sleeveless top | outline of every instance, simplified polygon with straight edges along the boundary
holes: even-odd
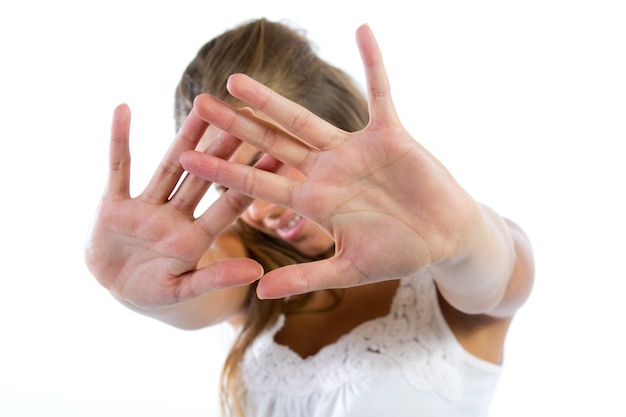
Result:
[[[501,372],[501,367],[472,355],[463,349],[446,323],[439,306],[435,284],[427,270],[402,280],[393,299],[388,315],[362,323],[337,341],[324,347],[317,353],[304,359],[288,347],[275,342],[274,336],[284,325],[285,317],[281,316],[277,323],[263,332],[246,351],[241,366],[245,415],[251,417],[352,417],[409,416],[444,417],[487,416],[491,399]]]

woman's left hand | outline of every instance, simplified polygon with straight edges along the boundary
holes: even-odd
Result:
[[[321,226],[334,238],[337,253],[329,259],[284,267],[266,274],[259,284],[258,293],[261,298],[274,298],[326,288],[354,286],[408,276],[432,263],[458,257],[468,237],[467,224],[475,213],[477,204],[454,179],[441,163],[408,134],[399,121],[390,94],[389,84],[378,46],[369,28],[363,25],[357,32],[357,41],[366,73],[370,118],[368,126],[361,131],[349,133],[335,127],[248,77],[240,74],[231,76],[227,85],[231,94],[273,119],[277,126],[233,108],[208,95],[198,96],[194,109],[200,117],[302,172],[307,179],[298,181],[193,151],[182,154],[183,167],[193,174],[256,198],[289,208]]]

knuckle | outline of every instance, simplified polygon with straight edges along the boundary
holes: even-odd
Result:
[[[225,203],[233,213],[238,214],[243,212],[247,207],[250,199],[242,194],[234,191],[229,191],[224,194],[223,198],[225,199]]]
[[[291,128],[294,133],[297,134],[303,130],[305,128],[309,121],[310,115],[308,112],[302,111],[295,115],[292,120],[291,124]]]
[[[263,132],[260,143],[261,145],[261,149],[266,152],[271,153],[270,151],[275,145],[277,141],[277,132],[272,128],[266,127]]]
[[[178,164],[168,160],[165,160],[161,162],[161,170],[166,174],[174,176],[180,176],[183,172],[183,167]]]

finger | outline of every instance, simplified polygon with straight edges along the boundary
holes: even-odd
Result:
[[[356,37],[358,45],[365,71],[370,115],[370,127],[375,128],[382,125],[398,124],[398,119],[391,96],[389,81],[378,44],[369,26],[363,25],[357,29]]]
[[[170,203],[180,211],[192,213],[195,209],[209,188],[212,183],[194,175],[187,175],[170,200]],[[241,141],[229,133],[221,132],[210,144],[205,153],[224,159],[230,158],[240,145]]]
[[[105,191],[105,195],[111,198],[129,198],[130,167],[131,159],[129,147],[129,135],[131,116],[130,110],[127,105],[121,103],[114,111],[111,132],[111,138],[109,152],[109,166],[107,186]]]
[[[234,189],[229,189],[218,198],[211,205],[195,222],[203,228],[204,233],[209,236],[216,236],[232,223],[247,209],[254,199]],[[257,169],[268,172],[276,172],[282,165],[281,163],[269,155],[265,155],[253,166]]]
[[[317,149],[324,150],[330,149],[348,138],[348,133],[337,128],[314,114],[305,108],[284,97],[246,75],[242,74],[235,74],[228,78],[227,86],[230,93],[234,96],[260,110],[274,120],[288,131]]]
[[[331,288],[345,288],[353,286],[361,282],[363,277],[356,276],[356,271],[338,257],[333,257],[328,259],[307,263],[286,266],[272,271],[264,275],[259,282],[257,289],[257,296],[262,299],[275,299],[293,295],[303,294],[308,292]]]
[[[242,110],[238,110],[210,95],[199,95],[194,102],[194,107],[200,117],[219,128],[232,134],[256,148],[293,167],[306,174],[310,165],[314,162],[310,159],[316,155],[311,153],[312,148],[284,130],[269,122]]]
[[[177,291],[177,301],[182,302],[194,299],[203,294],[216,290],[246,285],[248,285],[257,280],[263,275],[263,268],[256,262],[250,259],[226,259],[190,272],[181,277]]]
[[[185,151],[195,148],[209,125],[192,110],[183,123],[172,144],[164,156],[159,166],[142,195],[142,199],[147,202],[157,204],[166,202],[173,192],[181,177],[184,171],[179,160],[181,154]]]
[[[299,183],[279,175],[257,168],[231,162],[195,151],[184,152],[181,158],[183,165],[188,172],[209,181],[225,186],[231,191],[237,191],[251,197],[261,199],[268,202],[286,207],[297,209],[293,204],[292,198]],[[266,160],[264,156],[259,162]]]

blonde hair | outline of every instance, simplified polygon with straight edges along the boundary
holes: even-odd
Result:
[[[348,75],[320,59],[303,33],[284,24],[258,19],[244,24],[225,32],[204,45],[186,69],[176,91],[175,110],[176,121],[178,128],[190,111],[195,97],[203,93],[209,93],[233,105],[241,105],[226,91],[226,80],[232,73],[245,73],[338,127],[348,131],[355,131],[364,127],[368,121],[367,103],[363,94]],[[242,388],[239,367],[246,350],[263,330],[275,323],[280,315],[294,312],[306,302],[307,296],[292,297],[287,300],[258,300],[253,285],[248,297],[246,319],[225,361],[221,381],[221,404],[224,415],[243,415],[240,394]],[[307,262],[332,256],[334,248],[315,258],[302,255],[284,241],[270,237],[238,220],[235,227],[248,251],[249,257],[260,262],[267,272],[288,264]]]

